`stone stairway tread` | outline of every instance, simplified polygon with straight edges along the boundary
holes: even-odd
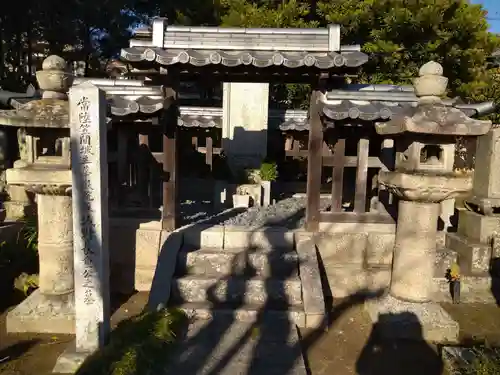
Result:
[[[298,276],[299,270],[298,255],[296,251],[280,252],[282,251],[273,252],[257,250],[258,251],[235,251],[227,252],[223,250],[213,249],[201,249],[194,251],[186,251],[178,253],[176,271],[177,275],[198,274],[213,276],[215,275],[226,276],[232,275],[236,276],[247,275],[251,275],[273,277],[284,279]]]
[[[240,247],[230,248],[208,247],[201,247],[201,248],[189,246],[184,246],[180,248],[179,252],[207,252],[230,253],[240,253],[244,252],[259,253],[274,253],[278,254],[295,253],[296,255],[296,250],[290,247],[286,248],[278,248],[274,247],[266,248],[256,248]]]
[[[173,303],[168,306],[177,308],[185,312],[189,318],[205,320],[210,319],[226,317],[231,317],[238,321],[247,322],[254,322],[264,317],[268,317],[287,319],[293,322],[301,328],[305,321],[305,313],[302,306],[292,306],[288,305],[276,306],[271,304],[270,306],[264,306],[256,304],[251,304],[237,305],[229,303],[213,303],[206,301],[202,302],[187,302],[177,304]]]
[[[224,375],[251,374],[274,375],[306,375],[307,371],[301,349],[298,332],[294,324],[283,319],[278,319],[268,316],[258,323],[234,321],[231,317],[224,316],[211,320],[196,320],[192,321],[185,335],[169,351],[169,364],[163,374],[170,375],[182,374],[193,375],[217,374]]]
[[[269,300],[285,302],[291,305],[298,305],[302,304],[302,288],[301,281],[298,277],[287,280],[283,280],[272,278],[258,277],[248,277],[234,276],[226,278],[209,277],[195,274],[173,279],[171,294],[172,298],[176,301],[193,302],[201,302],[215,299],[218,302],[222,302],[235,301],[241,303],[254,303],[262,305]]]

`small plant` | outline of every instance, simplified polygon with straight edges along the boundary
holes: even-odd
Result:
[[[14,288],[22,292],[26,296],[27,296],[34,290],[38,288],[39,284],[39,275],[37,274],[31,274],[31,275],[23,272],[23,273],[16,278],[14,282]]]
[[[277,164],[273,162],[265,162],[261,164],[260,171],[259,170],[260,178],[264,181],[275,181],[278,177],[278,171]]]
[[[38,225],[36,216],[30,216],[25,219],[23,227],[20,232],[20,236],[22,233],[22,238],[25,242],[26,249],[38,252]],[[18,235],[18,243],[20,239]]]
[[[500,350],[495,348],[490,348],[487,346],[472,349],[474,359],[465,365],[461,366],[452,373],[460,375],[500,375]]]
[[[460,275],[460,268],[459,266],[456,262],[451,265],[451,268],[447,270],[447,272],[445,276],[448,282],[450,283],[451,287],[451,292],[454,305],[460,303],[460,290],[461,286],[460,281],[461,276]]]
[[[109,344],[89,357],[85,361],[77,372],[78,375],[122,375],[155,374],[163,372],[169,358],[167,349],[175,340],[177,334],[187,320],[185,315],[182,311],[169,309],[143,313],[122,322],[111,332]]]

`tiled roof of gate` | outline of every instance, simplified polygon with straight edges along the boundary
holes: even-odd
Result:
[[[136,30],[128,48],[121,49],[121,58],[128,62],[155,62],[161,65],[187,64],[197,67],[212,65],[221,65],[226,67],[251,66],[262,68],[273,66],[282,66],[287,68],[314,67],[324,70],[337,67],[359,67],[368,60],[368,56],[360,51],[360,46],[341,46],[340,41],[340,25],[330,25],[325,28],[241,28],[219,27],[196,27],[168,25],[165,19],[155,18],[151,27]]]
[[[323,111],[326,121],[326,127],[331,126],[333,121],[347,120],[360,121],[358,120],[373,121],[388,120],[406,108],[416,106],[417,100],[412,86],[372,85],[348,85],[340,89],[327,92],[324,99]],[[111,114],[116,117],[141,114],[146,116],[155,114],[164,108],[163,88],[159,86],[148,86],[144,81],[138,80],[76,78],[75,84],[90,81],[106,92]],[[217,128],[222,128],[222,107],[181,106],[178,125],[184,127]],[[284,131],[309,131],[308,114],[307,110],[287,110],[269,109],[269,125]],[[9,93],[5,91],[0,93],[5,102],[18,109],[30,101],[41,98],[41,93],[31,90],[24,94]],[[493,103],[461,104],[454,100],[447,100],[446,104],[462,110],[468,116],[482,115],[495,108]]]
[[[414,107],[418,104],[418,99],[415,94],[412,86],[380,85],[347,85],[341,89],[328,91],[324,99],[322,111],[326,120],[326,128],[332,125],[328,122],[335,121],[349,120],[358,121],[380,121],[389,120],[399,113],[410,107]],[[468,116],[473,116],[482,115],[488,113],[495,108],[492,102],[473,104],[461,104],[458,99],[443,100],[445,105],[452,106],[463,111]],[[281,131],[305,131],[309,130],[309,124],[307,119],[302,118],[292,119],[283,122],[280,126]]]
[[[155,62],[167,66],[177,64],[189,64],[197,67],[201,67],[209,65],[222,65],[226,67],[234,67],[244,65],[251,65],[258,68],[264,68],[272,66],[283,66],[288,68],[311,67],[315,67],[321,69],[330,69],[336,67],[358,67],[364,64],[368,59],[367,54],[357,51],[323,52],[303,52],[299,51],[293,52],[271,51],[234,50],[230,51],[220,50],[207,50],[169,49],[141,47],[129,47],[121,50],[121,57],[128,62]]]

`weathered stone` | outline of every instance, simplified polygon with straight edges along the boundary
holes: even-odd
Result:
[[[172,282],[172,296],[176,301],[195,302],[201,302],[208,301],[224,303],[226,302],[235,303],[245,303],[257,305],[263,305],[267,303],[274,303],[284,305],[300,305],[302,302],[302,293],[300,280],[287,280],[252,278],[242,278],[234,277],[227,279],[209,278],[202,275],[191,275],[176,279]]]
[[[246,230],[236,227],[226,227],[224,231],[224,248],[293,248],[294,244],[294,233],[286,228],[275,227],[261,228],[257,230]]]
[[[218,275],[242,275],[275,276],[294,277],[298,275],[297,257],[297,253],[293,251],[272,250],[264,251],[260,249],[253,251],[241,249],[226,249],[224,250],[208,248],[195,251],[180,251],[177,260],[177,273],[181,275],[186,273],[193,274]]]
[[[109,228],[107,187],[108,183],[106,105],[104,93],[89,82],[70,88],[71,151],[73,202],[74,264],[75,278],[76,334],[76,351],[89,354],[103,346],[110,329],[109,254]]]
[[[305,240],[296,244],[297,251],[299,259],[300,277],[302,284],[302,297],[306,320],[306,328],[318,328],[326,323],[327,316],[320,274],[318,261],[316,253],[316,247],[313,240]]]
[[[183,236],[181,232],[170,232],[163,230],[161,233],[158,263],[156,267],[150,275],[152,275],[148,304],[148,308],[155,310],[166,305],[170,299],[171,289],[171,284],[173,280],[177,262],[178,253],[181,247],[183,239]]]
[[[59,357],[53,370],[53,373],[60,374],[72,374],[77,372],[77,371],[86,359],[88,355],[87,353],[78,352],[76,349],[76,345],[74,341],[69,346]]]
[[[18,333],[38,333],[61,334],[75,334],[75,321],[74,298],[73,294],[67,294],[60,296],[49,296],[42,294],[40,290],[34,292],[21,303],[8,313],[6,319],[6,328],[7,332]]]
[[[433,303],[417,303],[405,302],[390,296],[387,296],[379,300],[371,301],[366,304],[366,309],[375,325],[375,329],[385,338],[390,339],[398,339],[423,340],[431,342],[453,342],[458,341],[459,327],[458,323],[453,320],[448,313],[437,304]]]
[[[184,242],[185,246],[191,247],[196,249],[203,248],[222,248],[224,245],[224,226],[213,226],[201,224],[196,224],[183,230],[184,236]]]
[[[500,128],[492,128],[487,134],[478,138],[476,149],[476,161],[480,161],[480,168],[476,168],[474,172],[474,180],[473,195],[486,198],[500,198]]]
[[[315,238],[322,261],[327,268],[330,264],[363,264],[364,256],[367,246],[367,235],[364,233],[348,233],[338,234],[322,233]]]
[[[223,113],[222,138],[223,148],[228,156],[228,161],[232,169],[236,170],[242,167],[249,168],[260,168],[261,161],[266,157],[267,147],[268,107],[269,87],[269,83],[241,83],[232,82],[223,84]],[[254,100],[247,100],[251,97]]]
[[[458,254],[453,250],[445,248],[444,249],[440,249],[436,251],[435,262],[435,268],[434,277],[445,277],[446,273],[450,269],[452,264],[456,263],[458,260]]]
[[[156,268],[136,266],[134,274],[134,286],[136,291],[143,292],[148,292],[152,289],[152,285],[155,274]]]
[[[434,272],[437,225],[437,219],[439,212],[439,204],[430,203],[399,201],[398,228],[396,235],[391,286],[391,295],[406,300],[417,302],[429,301],[432,290],[432,280]]]
[[[250,323],[258,322],[263,315],[278,318],[285,319],[295,324],[301,328],[316,328],[320,325],[311,323],[316,323],[315,319],[316,315],[311,315],[310,324],[306,324],[306,314],[301,306],[291,306],[284,310],[262,310],[262,306],[258,305],[245,305],[240,308],[226,308],[207,302],[188,302],[175,306],[186,314],[190,319],[200,319],[205,320],[218,319],[222,317],[230,318],[236,321]]]
[[[387,234],[369,233],[367,238],[366,257],[366,263],[370,265],[388,265],[392,264],[394,246],[395,242],[395,235],[391,233],[392,234]]]
[[[58,295],[70,293],[74,292],[73,249],[73,232],[72,209],[72,200],[70,196],[62,195],[45,195],[39,194],[37,198],[38,208],[38,226],[39,230],[38,241],[38,250],[40,259],[39,288],[42,293],[48,295]]]
[[[485,275],[489,272],[491,256],[491,245],[486,245],[472,240],[457,233],[448,233],[446,237],[446,246],[458,253],[458,258],[461,271],[464,275]]]
[[[472,187],[472,181],[471,177],[467,175],[437,174],[431,174],[427,173],[410,171],[406,172],[402,171],[380,171],[379,176],[379,182],[388,188],[393,193],[405,200],[412,201],[421,201],[439,203],[446,199],[454,198],[470,191]]]
[[[331,266],[326,269],[326,275],[329,285],[329,294],[334,298],[342,298],[347,297],[365,289],[366,283],[366,272],[364,272],[362,265],[339,265],[335,267]]]
[[[458,233],[470,238],[471,240],[482,243],[486,245],[490,244],[493,236],[495,233],[500,231],[500,217],[494,216],[486,216],[470,211],[461,209],[459,213],[458,229]]]
[[[460,298],[462,303],[479,303],[496,304],[499,297],[500,289],[500,279],[482,276],[461,276],[461,291]],[[439,278],[435,277],[433,281],[434,287],[433,286],[432,302],[446,302],[451,303],[452,301],[449,281],[443,277]]]
[[[171,356],[172,360],[165,370],[165,373],[174,374],[202,374],[215,373],[223,375],[231,375],[252,373],[266,375],[307,375],[297,329],[286,319],[277,319],[273,317],[264,317],[258,325],[248,322],[234,322],[231,317],[222,317],[216,320],[196,321],[191,324],[184,339],[173,349]],[[234,347],[238,347],[237,352],[233,352]],[[232,358],[228,363],[225,358]]]
[[[138,229],[136,232],[136,244],[135,248],[136,258],[136,265],[143,267],[148,267],[156,268],[157,263],[160,249],[160,239],[162,231],[160,230]]]

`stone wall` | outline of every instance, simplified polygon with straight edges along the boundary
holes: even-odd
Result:
[[[396,224],[328,224],[322,223],[322,232],[316,237],[316,242],[323,268],[325,294],[330,297],[337,298],[344,298],[357,292],[368,290],[372,292],[388,288],[390,283],[393,252],[395,238]],[[433,299],[437,301],[449,301],[448,285],[443,283],[444,277],[434,277],[435,290]],[[438,232],[436,241],[439,250],[444,247],[445,232]]]
[[[328,286],[324,293],[335,298],[343,298],[359,291],[367,289],[373,291],[387,287],[390,281],[391,267],[396,225],[392,224],[362,224],[341,223],[337,224],[329,224],[324,232],[319,233],[316,240],[317,246],[323,266]]]
[[[149,291],[151,287],[157,264],[161,246],[162,234],[161,225],[160,221],[143,222],[133,219],[110,219],[110,267],[111,291],[121,293],[130,293],[135,290],[140,291]]]

